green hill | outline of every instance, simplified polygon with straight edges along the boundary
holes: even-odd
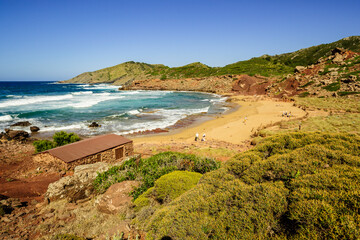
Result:
[[[121,64],[91,72],[86,72],[79,75],[71,79],[66,81],[62,81],[62,83],[113,83],[117,85],[120,85],[132,80],[139,79],[145,79],[151,77],[148,73],[153,71],[157,71],[159,69],[167,68],[166,66],[158,64],[151,64],[129,61],[131,62],[126,62]]]
[[[66,81],[62,81],[62,83],[112,83],[116,85],[121,85],[134,80],[138,80],[158,78],[163,79],[177,79],[199,77],[216,76],[230,74],[241,74],[269,76],[282,76],[293,72],[295,66],[299,65],[304,66],[310,65],[316,63],[319,58],[330,55],[332,50],[337,47],[347,49],[356,52],[360,52],[360,36],[351,36],[329,44],[323,44],[299,50],[291,53],[287,53],[273,56],[265,55],[253,58],[249,60],[241,61],[227,65],[223,67],[211,67],[199,62],[189,64],[184,66],[171,68],[161,64],[151,64],[135,62],[127,62],[111,67],[102,69],[92,72],[86,72]]]

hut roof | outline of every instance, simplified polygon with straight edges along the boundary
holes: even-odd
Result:
[[[99,153],[118,146],[128,143],[132,142],[132,140],[126,138],[115,134],[106,134],[108,135],[103,135],[83,140],[52,149],[42,152],[44,153],[48,153],[55,157],[56,157],[67,163],[69,163],[79,159]]]

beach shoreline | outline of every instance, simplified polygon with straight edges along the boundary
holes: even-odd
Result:
[[[273,125],[282,121],[300,119],[306,116],[305,111],[293,105],[293,102],[285,102],[278,99],[270,98],[263,96],[253,96],[233,95],[228,99],[234,105],[229,112],[219,115],[211,119],[167,132],[163,133],[147,135],[139,135],[132,138],[136,149],[140,152],[142,148],[148,144],[153,146],[176,145],[175,143],[179,143],[187,145],[197,145],[201,147],[221,146],[226,148],[232,145],[239,146],[249,145],[252,135],[257,131],[267,126]],[[195,141],[195,135],[197,132],[200,136],[200,140],[205,133],[205,141]],[[282,112],[291,112],[291,117],[286,117],[282,116]],[[222,143],[220,145],[214,143]]]
[[[220,142],[237,145],[241,145],[248,144],[255,132],[260,129],[277,123],[278,122],[302,118],[306,115],[305,111],[293,105],[293,102],[285,102],[281,100],[264,96],[249,96],[230,94],[225,94],[228,98],[226,106],[227,110],[220,114],[196,114],[190,115],[185,118],[180,120],[174,125],[159,129],[155,129],[147,131],[141,131],[130,134],[123,135],[133,140],[136,148],[138,146],[150,143],[152,145],[170,145],[174,142],[180,142],[186,144],[200,144],[203,146],[210,146],[215,142]],[[33,139],[51,139],[53,132],[33,133]],[[194,142],[196,132],[199,133],[201,139],[203,134],[206,133],[205,142]],[[292,118],[282,117],[282,112],[292,112]],[[93,136],[79,134],[83,138],[89,138]]]

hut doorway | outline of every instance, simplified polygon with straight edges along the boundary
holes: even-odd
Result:
[[[124,147],[120,147],[120,148],[115,149],[115,156],[116,160],[123,158],[124,154]]]

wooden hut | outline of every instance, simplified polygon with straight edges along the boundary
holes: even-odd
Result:
[[[95,163],[96,162],[118,162],[133,155],[133,141],[122,136],[114,134],[107,134],[87,139],[59,147],[42,152],[34,156],[35,162],[43,163],[47,165],[47,166],[70,170],[79,165]]]

